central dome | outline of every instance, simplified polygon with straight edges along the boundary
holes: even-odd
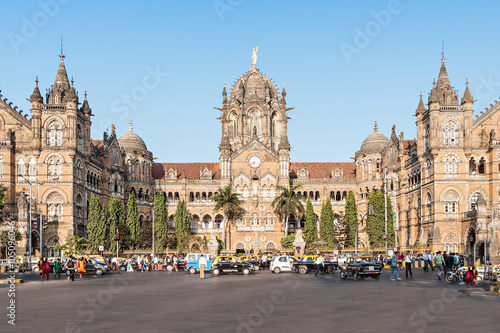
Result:
[[[380,153],[388,146],[389,142],[388,138],[384,134],[377,132],[377,125],[375,124],[374,132],[367,137],[363,142],[360,149],[356,154],[356,156],[363,154],[369,155],[370,154],[376,154]]]
[[[251,68],[248,72],[239,77],[232,87],[230,98],[242,98],[246,99],[252,97],[255,93],[257,98],[265,98],[266,95],[270,95],[271,98],[277,97],[278,95],[277,89],[275,84],[268,76],[263,74],[256,68]]]
[[[130,121],[130,123],[129,132],[126,133],[121,136],[118,140],[120,147],[126,150],[135,150],[139,151],[143,150],[147,150],[147,148],[144,142],[141,137],[133,132],[132,127],[132,121]]]

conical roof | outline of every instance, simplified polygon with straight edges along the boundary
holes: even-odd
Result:
[[[38,85],[38,78],[37,76],[35,83],[36,81],[36,84],[33,92],[31,96],[30,97],[30,101],[32,102],[36,101],[41,102],[43,102],[43,99],[40,93]]]
[[[470,92],[468,85],[468,80],[466,80],[466,88],[463,96],[461,102],[462,104],[467,103],[473,103],[474,101],[474,99]]]
[[[147,150],[147,148],[144,142],[141,137],[133,132],[132,124],[132,120],[130,120],[129,131],[121,136],[118,140],[118,142],[121,148],[131,151],[136,150],[140,151],[141,150]]]
[[[65,56],[61,54],[60,57],[60,63],[54,83],[53,88],[53,89],[58,88],[62,88],[62,90],[69,90],[70,88],[68,77],[65,66],[64,61]]]
[[[440,71],[437,82],[436,87],[439,90],[443,89],[446,87],[450,89],[451,89],[451,85],[450,81],[445,64],[444,58],[443,57],[441,66]]]
[[[420,93],[420,100],[417,108],[416,111],[417,114],[425,112],[427,110],[423,102],[422,97],[422,93]]]

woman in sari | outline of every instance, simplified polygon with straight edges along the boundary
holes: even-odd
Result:
[[[471,267],[470,266],[466,274],[465,281],[467,286],[471,285],[472,286],[474,285],[474,281],[476,278],[476,276],[475,269]]]
[[[62,270],[61,259],[57,259],[54,264],[54,278],[55,278],[59,277],[59,280],[62,272]]]
[[[85,267],[85,262],[86,264],[85,258],[81,257],[80,257],[77,264],[78,272],[80,274],[80,278],[83,278],[83,274],[86,272]]]
[[[46,276],[46,279],[49,280],[50,266],[49,262],[48,262],[47,258],[44,258],[41,264],[41,272],[42,270],[41,279],[43,282],[43,277]]]

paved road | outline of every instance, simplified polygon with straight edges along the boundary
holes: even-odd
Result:
[[[450,286],[436,279],[434,273],[425,273],[417,270],[414,279],[392,282],[386,273],[378,282],[370,279],[361,281],[340,280],[338,274],[319,277],[309,274],[302,276],[291,273],[274,274],[267,271],[260,271],[247,276],[238,275],[208,276],[207,280],[200,280],[198,275],[183,273],[159,272],[135,273],[115,273],[100,277],[89,277],[70,283],[65,280],[35,281],[16,285],[16,327],[8,326],[6,314],[8,286],[0,287],[1,332],[112,332],[118,330],[122,332],[329,332],[344,330],[352,332],[442,332],[446,330],[453,332],[499,332],[500,297],[476,288],[454,285]]]

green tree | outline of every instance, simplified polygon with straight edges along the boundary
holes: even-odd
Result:
[[[306,219],[305,226],[304,239],[306,243],[306,247],[308,247],[318,240],[317,233],[317,217],[315,213],[314,212],[313,207],[311,202],[308,198],[307,200],[306,207]]]
[[[366,231],[368,235],[369,242],[371,248],[385,247],[385,242],[384,238],[385,230],[385,216],[384,199],[382,193],[379,191],[372,191],[368,196],[368,212],[366,222]],[[388,247],[394,247],[395,238],[393,229],[392,210],[391,202],[389,198],[387,198],[387,219],[388,223],[387,227],[388,233]]]
[[[0,233],[0,243],[2,247],[3,250],[5,250],[5,257],[7,257],[7,250],[9,241],[11,241],[10,237],[12,237],[9,235],[10,231],[9,230],[5,230]],[[17,242],[21,240],[22,240],[22,236],[20,232],[18,230],[14,230],[13,235],[13,239]],[[2,250],[2,254],[4,253]]]
[[[138,248],[139,245],[140,227],[141,229],[140,218],[136,198],[135,191],[130,192],[127,204],[127,216],[126,223],[128,227],[130,233],[129,240],[129,245],[130,249],[134,250]]]
[[[229,243],[226,238],[226,229],[228,229],[227,232],[229,232],[232,219],[236,216],[243,212],[243,210],[241,207],[241,201],[238,197],[238,193],[233,193],[230,185],[221,188],[213,195],[212,199],[215,203],[215,206],[213,210],[216,213],[222,210],[225,216],[224,220],[222,240],[225,245]]]
[[[152,221],[148,218],[144,220],[143,219],[141,226],[140,231],[138,248],[144,250],[153,248],[152,247]]]
[[[281,246],[284,249],[292,249],[294,240],[295,240],[296,233],[284,237],[280,240]]]
[[[180,253],[184,253],[188,247],[191,236],[190,229],[190,225],[192,218],[192,216],[187,207],[183,199],[178,202],[176,211],[174,215],[174,218],[176,229],[177,248]]]
[[[104,246],[106,244],[107,222],[106,210],[100,200],[96,195],[92,194],[91,196],[90,203],[87,228],[88,242],[88,249],[93,253],[97,253],[100,245]]]
[[[344,247],[354,247],[355,245],[356,231],[358,224],[357,209],[355,197],[353,191],[349,191],[346,201],[345,206],[345,219],[344,217],[345,223],[344,227],[345,229],[345,236]]]
[[[108,222],[109,226],[109,250],[114,253],[116,252],[116,231],[120,231],[120,239],[118,242],[118,246],[120,250],[126,247],[128,242],[128,230],[122,230],[127,228],[127,225],[125,223],[125,210],[123,206],[123,202],[121,198],[117,197],[113,197],[109,202],[108,208],[109,214]]]
[[[7,198],[6,193],[5,195],[7,188],[5,187],[6,186],[0,185],[0,212],[3,212],[3,208],[6,200]]]
[[[79,255],[84,254],[84,251],[87,247],[87,239],[75,235],[68,238],[66,240],[65,244],[61,245],[58,244],[53,247],[54,250],[62,250],[65,252],[63,252],[66,256],[75,255]]]
[[[154,203],[154,215],[155,241],[155,253],[162,253],[167,247],[167,240],[169,228],[168,221],[168,213],[166,205],[164,193],[158,191],[155,196]]]
[[[296,215],[299,221],[303,217],[304,213],[304,207],[301,201],[302,197],[301,193],[296,191],[301,187],[301,185],[297,185],[290,187],[280,185],[276,188],[281,194],[273,200],[272,205],[275,212],[280,218],[285,227],[285,236],[287,236],[288,232],[289,223],[288,223],[290,215]]]
[[[324,241],[328,242],[328,247],[332,249],[334,248],[335,242],[334,214],[329,196],[328,199],[323,203],[321,212],[320,221],[320,238]]]

